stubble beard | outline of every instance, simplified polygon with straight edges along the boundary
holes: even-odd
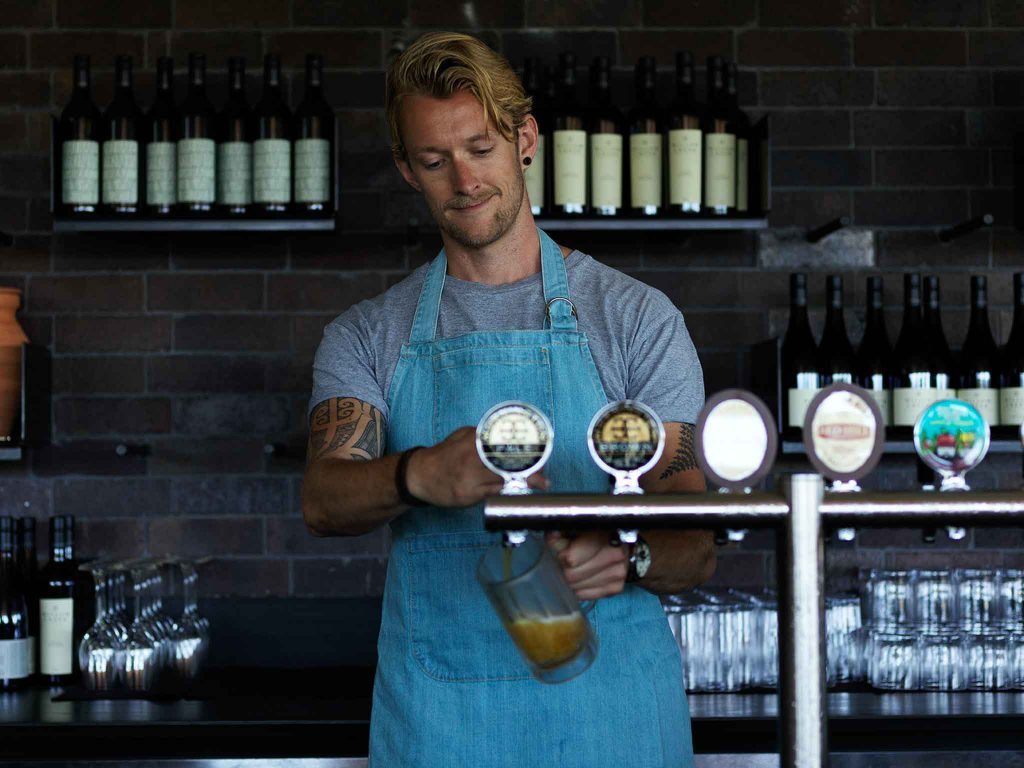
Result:
[[[497,209],[483,231],[472,232],[460,226],[446,215],[446,210],[443,206],[434,212],[434,217],[442,231],[458,244],[468,248],[479,249],[498,241],[511,229],[521,208],[525,191],[525,181],[521,170],[517,167],[517,171],[507,196],[501,193],[496,187],[493,192],[498,196]]]

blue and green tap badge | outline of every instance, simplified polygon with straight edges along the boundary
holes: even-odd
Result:
[[[927,465],[944,475],[961,474],[980,464],[987,452],[990,440],[990,428],[978,410],[968,403],[958,400],[941,400],[928,407],[918,419],[914,432],[914,441],[918,454]]]

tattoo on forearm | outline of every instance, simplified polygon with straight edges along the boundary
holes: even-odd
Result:
[[[337,453],[339,457],[353,460],[366,461],[380,457],[383,445],[383,419],[378,409],[364,402],[351,398],[335,398],[322,403],[315,409],[311,418],[308,457],[308,462],[330,453]]]
[[[681,423],[680,441],[675,454],[671,461],[659,478],[663,480],[677,473],[698,468],[695,456],[694,447],[694,424]]]

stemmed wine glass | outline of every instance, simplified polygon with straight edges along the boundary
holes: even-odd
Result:
[[[199,615],[197,605],[197,593],[198,577],[194,564],[190,561],[181,560],[178,564],[182,578],[183,608],[182,615],[176,623],[173,646],[174,652],[172,663],[175,670],[183,680],[192,680],[196,678],[205,660],[209,645],[209,625],[206,619]]]
[[[81,567],[90,573],[93,579],[95,591],[95,620],[80,642],[78,650],[79,663],[86,686],[92,690],[110,691],[119,682],[124,665],[125,643],[111,606],[108,588],[109,563],[91,563]]]
[[[144,562],[130,564],[130,571],[132,579],[133,603],[134,610],[133,619],[129,627],[124,656],[124,681],[126,686],[133,691],[150,691],[161,667],[161,640],[146,617],[146,598],[145,594],[148,565]]]

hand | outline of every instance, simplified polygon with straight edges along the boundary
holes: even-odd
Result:
[[[626,546],[610,546],[608,531],[588,531],[572,539],[568,538],[557,532],[551,532],[546,535],[546,541],[555,550],[567,581],[580,600],[593,600],[618,594],[623,591],[629,567],[629,552]]]
[[[434,446],[416,451],[409,459],[406,476],[408,489],[416,497],[435,507],[467,507],[480,503],[486,496],[498,494],[503,486],[503,479],[488,469],[482,462],[476,450],[476,428],[467,426],[456,430],[440,443]],[[533,489],[546,490],[550,483],[543,475],[542,471],[528,477],[528,485]]]

